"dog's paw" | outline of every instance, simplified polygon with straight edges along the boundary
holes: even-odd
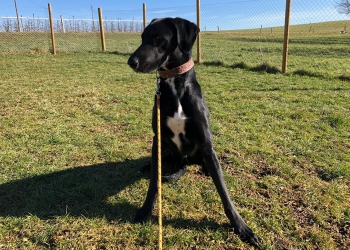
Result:
[[[134,218],[134,222],[136,223],[140,223],[145,221],[151,214],[152,213],[152,209],[147,209],[141,208],[136,214]]]
[[[202,174],[208,177],[209,176],[210,176],[209,172],[206,166],[205,165],[204,161],[201,165],[201,174]]]
[[[255,233],[247,226],[245,226],[239,229],[240,230],[235,230],[235,233],[237,233],[241,240],[253,246],[258,249],[262,249],[262,246],[259,239]]]
[[[200,175],[201,174],[207,177],[210,177],[210,174],[207,169],[203,169],[200,171]]]
[[[180,177],[181,177],[185,174],[187,170],[187,166],[184,166],[184,167],[180,169],[176,172],[170,175],[164,176],[162,176],[162,182],[174,182],[180,179]]]

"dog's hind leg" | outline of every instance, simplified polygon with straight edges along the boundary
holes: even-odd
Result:
[[[187,156],[186,156],[184,157],[183,157],[180,163],[180,167],[177,172],[174,173],[170,175],[164,176],[162,176],[162,182],[172,182],[176,181],[186,173],[188,165]]]
[[[177,172],[170,175],[164,176],[162,176],[162,182],[174,182],[176,181],[185,174],[187,170],[187,165],[186,167],[179,169]]]
[[[168,175],[162,176],[162,182],[172,182],[176,181],[181,177],[187,172],[187,165],[183,165],[178,171],[172,174]],[[151,171],[151,164],[150,162],[145,164],[140,168],[139,173],[145,173]]]

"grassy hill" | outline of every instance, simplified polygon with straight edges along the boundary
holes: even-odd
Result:
[[[339,34],[341,30],[345,30],[347,29],[350,33],[350,20],[343,20],[339,21],[333,21],[313,23],[306,24],[290,25],[290,33],[306,35],[321,34]],[[236,32],[242,34],[242,33],[257,34],[263,33],[264,34],[283,34],[284,30],[284,26],[279,26],[275,27],[267,27],[252,29],[244,29],[240,30],[224,31],[227,32]]]

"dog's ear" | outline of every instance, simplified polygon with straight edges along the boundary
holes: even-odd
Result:
[[[152,19],[152,20],[149,24],[149,25],[155,22],[160,20],[160,18],[156,18]]]
[[[185,54],[189,54],[193,46],[198,34],[200,30],[197,25],[187,20],[180,18],[175,18],[173,21],[177,31],[178,46],[181,52]]]

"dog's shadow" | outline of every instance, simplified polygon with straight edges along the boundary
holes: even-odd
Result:
[[[17,217],[29,215],[34,215],[44,219],[68,214],[73,216],[98,217],[103,217],[109,219],[118,219],[122,221],[130,221],[137,208],[125,200],[120,202],[109,202],[108,198],[117,194],[144,176],[138,172],[138,168],[150,160],[148,157],[135,160],[129,160],[124,162],[106,163],[87,166],[81,166],[47,174],[30,177],[5,183],[0,185],[0,216],[13,216]]]
[[[55,217],[68,215],[78,217],[82,216],[88,218],[105,218],[110,221],[129,222],[133,222],[133,218],[136,212],[140,207],[145,197],[146,192],[132,194],[135,199],[139,200],[139,205],[134,205],[130,203],[129,199],[121,198],[115,198],[118,194],[129,187],[142,178],[148,178],[147,174],[137,173],[141,166],[150,161],[149,157],[132,160],[128,160],[124,162],[115,162],[98,164],[87,166],[80,166],[47,174],[40,175],[29,177],[0,184],[0,216],[5,217],[9,216],[14,217],[21,217],[29,215],[33,215],[43,219],[55,218]],[[223,226],[211,221],[197,221],[180,218],[164,220],[164,224],[173,226],[176,228],[207,228],[216,229]],[[111,197],[112,202],[108,201]]]

